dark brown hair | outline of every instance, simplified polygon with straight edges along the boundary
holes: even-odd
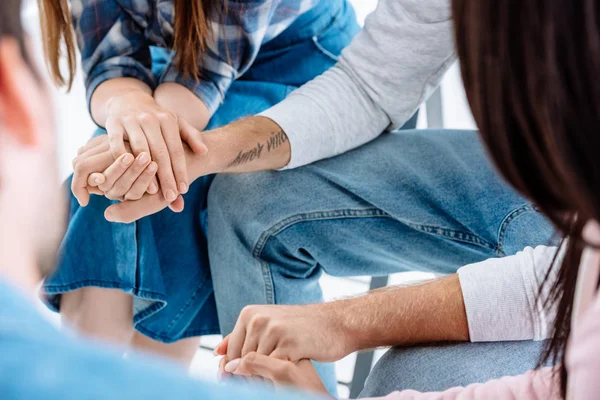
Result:
[[[518,190],[534,202],[569,239],[561,245],[568,247],[556,281],[543,283],[552,285],[546,307],[557,305],[557,313],[553,336],[543,354],[540,365],[551,359],[556,363],[561,363],[561,388],[564,397],[567,376],[563,361],[567,340],[569,336],[573,302],[580,258],[585,244],[581,236],[582,227],[590,220],[600,220],[600,163],[597,158],[600,147],[600,85],[596,76],[600,70],[600,0],[506,0],[453,0],[456,42],[466,93],[481,135],[489,153],[503,176]]]
[[[173,49],[175,53],[175,62],[184,75],[194,77],[198,81],[201,61],[201,54],[206,51],[209,42],[211,38],[211,17],[219,16],[226,7],[222,6],[223,0],[174,0],[174,34]],[[76,56],[74,33],[72,28],[68,0],[38,0],[38,5],[40,9],[40,19],[44,41],[44,50],[47,62],[52,78],[57,85],[65,85],[70,89],[73,82],[77,63]],[[68,70],[66,77],[62,72],[60,66],[60,60],[64,55],[61,49],[64,44],[66,55]]]

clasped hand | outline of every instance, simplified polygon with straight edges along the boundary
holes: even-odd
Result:
[[[107,134],[93,138],[83,147],[79,151],[73,162],[74,173],[71,186],[72,191],[81,206],[87,206],[91,194],[103,195],[112,200],[124,201],[123,206],[138,202],[142,209],[120,222],[131,222],[143,216],[159,211],[168,206],[175,212],[183,210],[183,199],[181,195],[187,192],[189,186],[188,167],[185,159],[192,154],[205,154],[208,150],[203,142],[201,133],[183,119],[157,105],[150,95],[135,93],[136,99],[130,99],[135,106],[127,105],[128,96],[123,96],[112,102],[110,108],[117,111],[111,113],[106,122]],[[116,206],[110,206],[106,214],[108,220]]]
[[[325,362],[337,361],[353,351],[356,347],[348,337],[341,321],[345,314],[334,303],[299,306],[267,305],[255,305],[244,307],[234,329],[215,350],[215,354],[223,356],[220,366],[222,373],[262,378],[279,385],[294,386],[309,391],[325,393],[325,389],[310,360]]]

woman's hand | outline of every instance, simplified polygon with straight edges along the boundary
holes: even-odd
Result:
[[[125,142],[129,142],[132,152],[136,157],[143,153],[150,154],[151,158],[157,163],[158,168],[157,172],[163,197],[167,201],[172,202],[176,200],[179,193],[187,193],[189,186],[189,182],[181,131],[187,131],[185,137],[190,140],[189,145],[195,151],[206,151],[206,146],[202,143],[200,133],[184,120],[178,118],[176,114],[159,106],[151,95],[141,91],[133,90],[108,99],[107,106],[106,129],[108,134],[110,150],[115,159],[126,152]]]
[[[72,183],[72,191],[81,206],[87,206],[90,194],[105,195],[108,199],[119,200],[136,200],[142,197],[144,193],[155,194],[159,191],[155,181],[157,167],[156,163],[151,161],[148,153],[143,152],[134,159],[129,144],[125,143],[126,152],[115,160],[110,149],[107,135],[102,135],[91,139],[78,151],[78,155],[73,162],[74,172]]]
[[[264,379],[272,382],[277,386],[292,387],[319,394],[329,395],[314,367],[311,361],[304,359],[295,363],[278,359],[252,352],[242,358],[231,361],[224,366],[224,372],[233,375]]]
[[[158,188],[153,181],[157,171],[157,164],[151,160],[148,153],[143,152],[135,158],[130,153],[126,153],[118,158],[114,163],[101,173],[93,173],[88,180],[88,187],[97,187],[102,194],[109,199],[114,200],[139,200],[146,192],[153,194],[158,193]]]

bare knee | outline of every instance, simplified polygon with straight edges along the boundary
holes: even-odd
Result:
[[[107,341],[121,345],[128,345],[133,335],[133,323],[132,296],[119,290],[93,287],[87,287],[66,293],[61,296],[60,312],[65,322],[79,332],[92,338]]]

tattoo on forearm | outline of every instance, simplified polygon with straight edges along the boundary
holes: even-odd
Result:
[[[248,163],[260,158],[265,147],[267,148],[267,152],[271,152],[278,148],[283,144],[288,141],[287,135],[282,131],[277,132],[273,132],[269,138],[265,143],[258,143],[250,149],[242,150],[238,153],[236,157],[227,167],[228,168],[236,167],[237,166]]]
[[[256,146],[249,150],[241,150],[238,154],[236,158],[228,165],[228,169],[229,168],[250,162],[256,159],[260,158],[264,145],[259,143],[258,142]]]
[[[268,152],[277,148],[287,141],[288,140],[287,136],[283,131],[279,131],[279,132],[272,133],[270,138],[268,139],[267,144],[267,148]]]

